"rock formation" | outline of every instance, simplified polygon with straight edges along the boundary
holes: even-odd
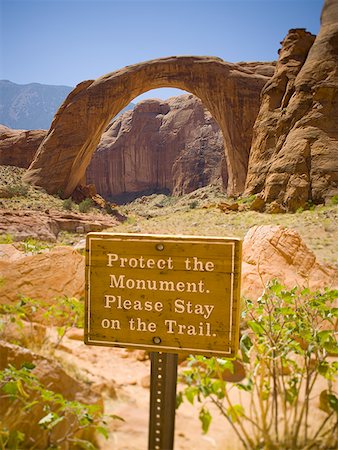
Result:
[[[338,194],[338,20],[338,2],[334,0],[326,0],[322,12],[320,32],[316,38],[304,30],[291,30],[282,43],[279,60],[277,64],[275,74],[263,89],[261,108],[255,124],[246,185],[246,195],[257,194],[267,203],[278,203],[281,208],[293,211],[309,202],[320,203],[333,195]]]
[[[222,166],[224,170],[223,176],[226,188],[227,177],[222,134],[218,126],[211,116],[204,108],[200,100],[191,94],[171,98],[165,101],[153,99],[140,102],[132,111],[125,112],[116,119],[104,134],[87,170],[87,183],[94,184],[97,190],[103,197],[116,199],[126,194],[150,191],[169,191],[177,195],[183,195],[207,184],[222,183]]]
[[[64,197],[68,197],[83,179],[88,165],[103,133],[113,117],[135,97],[153,88],[166,87],[175,87],[188,91],[200,98],[203,104],[218,123],[223,134],[228,171],[228,193],[237,194],[243,191],[246,177],[253,123],[258,112],[260,91],[270,76],[261,73],[262,66],[258,63],[254,65],[243,65],[227,63],[218,58],[206,57],[181,56],[154,60],[126,67],[97,79],[82,82],[71,92],[56,114],[48,134],[42,143],[25,177],[25,181],[44,187],[50,193],[63,192]]]
[[[261,294],[266,283],[274,279],[276,279],[288,288],[292,289],[294,286],[307,287],[313,290],[327,287],[332,288],[338,288],[338,269],[318,263],[315,254],[306,246],[301,237],[296,231],[279,226],[264,225],[250,228],[244,239],[243,244],[242,285],[242,294],[253,299],[258,298]]]
[[[25,168],[29,167],[40,144],[48,132],[44,130],[14,130],[0,124],[0,165],[10,165]]]
[[[9,261],[5,258],[0,261],[0,269],[1,277],[3,281],[0,287],[1,299],[1,303],[9,303],[17,301],[20,295],[28,296],[37,300],[42,299],[46,301],[54,302],[56,298],[66,295],[70,297],[74,296],[79,298],[84,295],[84,258],[75,250],[69,247],[61,246],[40,254],[28,255],[13,261]]]
[[[60,231],[65,231],[75,233],[84,233],[101,231],[107,228],[115,226],[118,223],[119,217],[113,217],[109,215],[105,216],[92,214],[62,213],[55,210],[36,211],[28,210],[17,210],[11,211],[0,209],[0,233],[4,234],[8,233],[16,240],[23,240],[29,238],[39,239],[46,241],[55,242]]]

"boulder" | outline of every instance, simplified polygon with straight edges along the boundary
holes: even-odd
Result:
[[[15,245],[11,244],[0,244],[0,260],[10,262],[15,261],[23,257],[24,257],[24,253],[18,249]]]
[[[81,298],[84,294],[84,257],[70,247],[63,246],[59,246],[43,253],[25,256],[13,261],[4,260],[0,260],[0,276],[2,280],[0,287],[0,303],[11,303],[17,301],[20,295],[27,296],[37,300],[41,299],[55,303],[55,298],[65,296]]]
[[[10,165],[25,168],[29,167],[40,144],[47,134],[47,130],[14,130],[0,124],[0,165]]]
[[[16,240],[23,240],[29,238],[39,239],[45,241],[56,242],[57,236],[61,231],[65,231],[75,233],[86,233],[94,231],[101,231],[104,229],[114,226],[125,217],[116,212],[114,218],[110,215],[81,214],[73,213],[65,213],[54,210],[39,211],[23,210],[0,210],[0,234],[9,234]]]
[[[338,269],[325,265],[318,262],[315,255],[305,244],[299,234],[295,231],[279,226],[264,225],[250,228],[244,239],[243,244],[242,285],[242,294],[250,298],[258,298],[261,294],[267,282],[276,279],[288,288],[292,288],[296,286],[303,287],[309,287],[309,289],[338,288]]]
[[[266,203],[277,202],[290,211],[306,206],[307,202],[322,203],[334,195],[338,195],[338,80],[337,76],[338,54],[338,2],[334,0],[326,0],[322,12],[320,33],[316,37],[302,29],[291,29],[283,42],[274,76],[263,88],[261,107],[255,123],[245,193],[247,195],[261,193]]]

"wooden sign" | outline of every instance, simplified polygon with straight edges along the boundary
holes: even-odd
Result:
[[[125,234],[89,233],[87,237],[86,256],[86,293],[85,338],[86,344],[135,348],[158,352],[201,354],[208,356],[231,356],[236,353],[239,337],[241,241],[237,239],[214,237],[196,237]]]

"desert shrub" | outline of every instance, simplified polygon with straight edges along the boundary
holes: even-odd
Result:
[[[40,253],[44,250],[50,248],[51,246],[45,242],[32,238],[26,238],[21,244],[25,253]]]
[[[86,199],[80,202],[79,205],[79,211],[83,213],[84,213],[88,212],[93,205],[93,201],[89,198],[86,198]]]
[[[0,448],[4,449],[41,448],[55,449],[66,448],[83,448],[92,450],[96,448],[93,443],[93,431],[100,433],[107,438],[108,434],[105,419],[98,405],[87,405],[77,401],[70,401],[65,399],[62,394],[47,389],[32,372],[34,365],[30,363],[24,363],[20,370],[10,365],[0,372],[0,402],[7,406],[0,425]],[[32,421],[32,416],[36,421],[41,433],[32,433],[28,437],[20,429],[20,425]],[[116,415],[111,417],[118,418]]]
[[[23,196],[23,197],[27,196],[29,190],[29,186],[25,184],[12,184],[14,185],[7,186],[6,189],[8,193],[9,197]]]
[[[0,244],[9,244],[14,242],[13,236],[11,234],[7,233],[3,235],[0,235]]]
[[[331,197],[330,201],[332,205],[338,205],[338,195],[335,195]]]
[[[193,201],[189,203],[189,208],[192,209],[196,209],[198,205],[198,201],[196,200]]]
[[[65,296],[55,299],[53,305],[46,301],[33,299],[29,297],[22,296],[20,300],[13,304],[0,304],[0,336],[6,337],[9,327],[15,328],[15,334],[16,338],[12,343],[20,343],[25,345],[30,348],[42,347],[46,340],[45,335],[38,332],[37,327],[37,321],[41,322],[46,326],[56,326],[57,336],[56,342],[48,349],[55,350],[61,343],[68,330],[73,327],[83,327],[84,306],[83,302],[74,297]]]
[[[71,211],[73,209],[74,203],[71,198],[66,198],[68,199],[63,200],[62,206],[64,210]]]
[[[237,203],[240,204],[244,204],[249,206],[249,205],[253,203],[253,202],[256,198],[256,195],[254,194],[247,197],[242,197],[237,200]]]
[[[223,380],[224,369],[234,370],[233,360],[220,358],[190,357],[189,369],[184,372],[182,379],[187,386],[179,396],[179,402],[185,398],[192,403],[196,399],[201,402],[200,417],[204,432],[208,430],[212,418],[208,405],[211,401],[233,429],[245,449],[332,449],[338,446],[338,401],[337,394],[334,390],[334,382],[338,373],[338,362],[329,356],[338,354],[338,347],[335,329],[338,311],[334,304],[338,296],[338,291],[311,292],[307,289],[300,291],[296,289],[287,290],[277,282],[272,282],[257,302],[247,301],[243,316],[247,330],[242,336],[240,344],[242,362],[246,370],[246,379],[239,383],[228,383]],[[319,402],[321,410],[319,420],[310,420]],[[316,390],[320,378],[325,387],[318,395]],[[246,395],[249,401],[249,407],[245,408],[245,402],[241,402],[241,395]],[[239,400],[233,400],[235,391]]]
[[[173,204],[176,200],[176,198],[169,195],[165,195],[163,194],[155,204],[154,206],[161,208],[169,206]]]

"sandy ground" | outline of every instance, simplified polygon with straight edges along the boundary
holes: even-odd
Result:
[[[148,450],[149,407],[150,391],[149,387],[150,371],[150,360],[137,360],[144,358],[144,352],[136,351],[131,352],[124,349],[103,347],[87,346],[79,340],[65,338],[59,354],[60,357],[72,366],[77,366],[78,376],[83,376],[86,380],[102,386],[105,402],[105,413],[114,414],[124,418],[124,422],[116,420],[110,425],[110,436],[108,440],[100,439],[101,450]],[[237,450],[241,448],[236,437],[225,420],[214,411],[212,423],[208,434],[203,434],[198,416],[200,404],[192,405],[185,401],[177,411],[176,416],[174,446],[175,450],[189,450],[193,449],[210,450]],[[108,395],[108,391],[115,391],[116,395]],[[178,390],[182,389],[182,385],[178,385]]]
[[[100,450],[148,450],[149,405],[150,395],[149,383],[150,377],[150,363],[147,353],[139,350],[133,351],[117,348],[94,346],[86,346],[82,340],[82,330],[70,331],[57,353],[58,359],[68,366],[68,370],[72,368],[77,376],[93,385],[103,393],[105,413],[118,415],[125,421],[115,420],[109,424],[110,435],[108,440],[100,438]],[[174,444],[174,450],[239,450],[243,448],[238,438],[228,423],[219,413],[213,405],[208,405],[213,417],[208,434],[203,434],[198,416],[201,403],[196,403],[192,405],[186,401],[176,411],[176,418]],[[312,411],[310,421],[316,428],[326,415],[319,410],[319,394],[325,387],[324,379],[320,377],[315,390],[312,394],[315,407]],[[249,398],[242,390],[240,401],[246,411],[249,405]],[[234,404],[239,403],[238,390],[234,390],[230,395]],[[178,372],[184,370],[184,364],[179,366]],[[178,391],[183,390],[183,385],[179,384]]]

